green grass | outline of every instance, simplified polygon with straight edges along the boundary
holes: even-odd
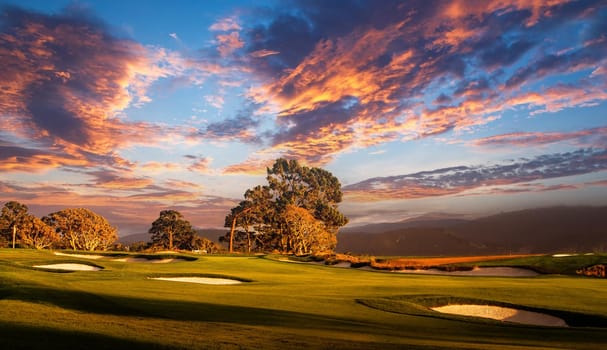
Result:
[[[0,249],[0,336],[2,348],[14,349],[303,349],[597,349],[607,344],[606,322],[607,316],[607,281],[603,279],[558,275],[518,278],[413,275],[348,269],[319,265],[280,262],[263,257],[207,256],[190,256],[191,260],[164,264],[118,262],[107,259],[90,260],[54,255],[48,251]],[[569,318],[577,327],[559,328],[525,326],[439,314],[428,309],[431,304],[459,300],[483,300],[498,305],[514,305],[533,310],[544,310]],[[236,285],[221,286],[151,280],[147,277],[176,275],[229,277],[249,282]],[[87,261],[105,269],[95,272],[58,273],[32,269],[31,265]],[[548,267],[586,263],[537,257],[540,260],[512,261],[504,265],[530,266],[536,263]]]
[[[459,266],[477,266],[481,267],[504,266],[530,268],[544,274],[552,274],[575,275],[578,269],[599,264],[607,264],[607,255],[603,254],[593,254],[591,255],[576,255],[561,257],[553,257],[549,255],[541,256],[533,256],[521,258],[473,263],[453,264]]]

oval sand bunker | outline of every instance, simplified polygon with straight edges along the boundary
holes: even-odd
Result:
[[[104,257],[102,255],[82,254],[74,254],[68,253],[54,252],[54,255],[63,256],[74,257],[78,258],[93,259],[100,259]]]
[[[152,263],[159,264],[175,262],[186,261],[185,259],[175,258],[158,259],[148,258],[129,257],[127,258],[122,258],[112,259],[112,261],[124,262],[135,263]]]
[[[60,264],[38,265],[33,266],[34,268],[49,269],[57,270],[76,271],[98,271],[102,269],[100,267],[82,264],[70,263],[62,263]]]
[[[403,270],[395,271],[401,273],[444,275],[469,276],[498,277],[530,277],[537,276],[540,274],[530,269],[511,267],[477,267],[471,270],[461,271],[445,271],[437,269]]]
[[[151,278],[149,279],[159,280],[180,282],[193,283],[205,284],[218,285],[230,285],[243,283],[241,281],[230,279],[223,278],[203,277],[159,277],[157,278]]]
[[[486,305],[463,304],[461,305],[450,305],[432,308],[432,310],[443,313],[486,318],[516,323],[532,325],[560,327],[569,327],[563,319],[553,316],[541,313],[496,306]]]

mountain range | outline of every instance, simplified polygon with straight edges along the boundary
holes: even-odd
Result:
[[[343,253],[381,255],[475,255],[523,253],[590,252],[607,250],[607,206],[600,207],[556,207],[532,209],[503,213],[470,220],[439,216],[435,218],[426,216],[393,223],[374,224],[343,229],[338,235],[337,251]]]

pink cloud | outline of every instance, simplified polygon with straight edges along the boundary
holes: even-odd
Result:
[[[234,17],[228,17],[220,20],[216,22],[209,27],[209,30],[214,31],[232,31],[236,30],[237,31],[242,29],[240,25],[238,23],[236,18]]]
[[[473,141],[473,144],[479,146],[522,146],[526,147],[553,143],[565,141],[574,141],[577,145],[592,146],[592,145],[601,146],[605,145],[604,141],[607,140],[607,127],[601,127],[597,128],[589,129],[571,132],[521,132],[504,134],[487,137]],[[600,145],[597,141],[601,141]]]
[[[234,31],[228,34],[222,34],[215,36],[218,43],[217,49],[222,57],[226,57],[236,50],[240,48],[244,47],[244,43],[240,37],[239,32]]]

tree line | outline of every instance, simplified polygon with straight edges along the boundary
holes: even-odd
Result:
[[[117,229],[109,224],[105,218],[85,208],[70,208],[51,213],[41,218],[35,216],[29,213],[27,206],[15,201],[9,201],[3,207],[0,214],[0,244],[13,247],[17,246],[40,249],[49,248],[58,248],[89,251],[98,250],[107,250],[117,239]]]
[[[328,253],[333,251],[337,242],[337,231],[349,221],[337,208],[342,199],[341,186],[337,178],[324,169],[302,166],[295,160],[281,159],[275,161],[272,167],[267,169],[267,184],[249,189],[244,193],[244,198],[225,218],[225,227],[230,229],[219,240],[227,245],[228,252],[271,252],[299,254]],[[30,214],[26,205],[13,201],[5,203],[0,214],[0,246],[84,250],[90,251],[116,248],[117,230],[102,216],[86,208],[70,208],[51,213],[41,218]],[[162,210],[148,231],[152,242],[135,244],[139,250],[175,249],[188,250],[202,250],[210,253],[220,251],[222,248],[206,238],[200,237],[190,223],[177,210]]]

